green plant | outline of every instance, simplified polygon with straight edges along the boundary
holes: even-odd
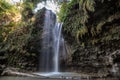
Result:
[[[102,41],[109,41],[113,39],[108,35],[110,34],[110,30],[115,32],[111,32],[113,33],[118,31],[114,31],[113,26],[115,26],[119,20],[120,17],[119,16],[120,10],[119,12],[120,5],[118,4],[120,1],[118,0],[115,1],[115,2],[112,0],[111,1],[107,0],[106,1],[104,0],[100,1],[102,0],[95,1],[97,0],[72,0],[68,3],[64,3],[60,6],[62,6],[60,12],[58,16],[60,21],[63,22],[63,32],[66,38],[69,39],[74,38],[75,42],[76,42],[80,45],[84,42],[88,41],[88,43],[96,44]],[[104,39],[102,39],[102,37],[107,37]],[[67,36],[71,36],[71,38],[67,37]],[[102,15],[100,14],[104,14],[104,16]],[[93,41],[90,40],[93,39]],[[108,9],[109,7],[109,11]]]

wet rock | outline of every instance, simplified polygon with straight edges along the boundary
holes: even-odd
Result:
[[[120,41],[113,42],[115,41],[110,42],[113,44],[115,44],[111,47],[109,43],[104,43],[104,46],[103,44],[97,45],[93,47],[88,47],[84,48],[78,47],[76,51],[74,51],[74,54],[73,52],[71,56],[72,60],[69,63],[65,62],[68,67],[66,67],[67,71],[74,71],[79,73],[94,74],[98,74],[94,76],[99,77],[99,76],[104,77],[109,77],[107,76],[112,77],[119,78],[120,76],[119,77],[120,73],[120,52],[119,47],[116,47],[116,44],[120,44],[118,42]],[[68,61],[67,59],[66,61]]]
[[[19,70],[16,68],[8,67],[10,68],[5,68],[1,75],[11,75],[12,72],[17,72]]]
[[[19,72],[19,69],[17,68],[9,68],[11,67],[7,68],[3,71],[1,75],[4,76],[22,76],[35,77],[35,75],[26,73]]]
[[[0,76],[4,70],[5,66],[6,65],[0,65]]]

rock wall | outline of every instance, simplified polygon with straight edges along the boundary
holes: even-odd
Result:
[[[43,25],[44,21],[45,13],[46,9],[44,8],[40,10],[35,14],[34,15],[30,20],[30,21],[25,23],[27,24],[17,29],[8,36],[7,40],[3,43],[2,48],[0,51],[0,74],[7,68],[12,67],[16,69],[17,67],[17,71],[28,72],[28,71],[30,72],[37,71],[38,69],[39,64],[39,60],[40,48],[41,48],[40,44],[41,40],[42,28],[44,24]]]
[[[76,1],[76,2],[73,0],[71,2],[67,4],[66,8],[66,12],[63,13],[67,15],[63,15],[62,18],[63,23],[64,21],[63,27],[63,31],[64,37],[66,41],[66,44],[68,44],[71,50],[69,58],[66,60],[66,64],[68,71],[73,71],[83,73],[96,73],[94,74],[99,75],[104,74],[101,76],[110,76],[110,75],[119,77],[120,71],[120,62],[119,64],[120,58],[120,26],[119,22],[120,16],[119,12],[120,14],[119,8],[120,10],[119,0],[102,0],[104,1],[98,0],[91,0],[91,2],[90,2],[86,0],[79,0],[81,1],[80,3]],[[114,72],[115,74],[115,75],[113,74]]]

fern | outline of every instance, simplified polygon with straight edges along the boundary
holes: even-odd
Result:
[[[63,9],[65,8],[64,12],[63,10],[61,15],[62,17],[60,18],[65,20],[62,20],[64,24],[63,25],[63,31],[68,34],[67,35],[72,36],[70,37],[75,38],[76,42],[81,43],[79,42],[89,41],[86,39],[90,39],[94,38],[93,42],[91,39],[90,43],[95,44],[100,41],[107,41],[111,40],[112,37],[107,35],[111,33],[115,35],[116,34],[118,34],[118,31],[114,31],[113,26],[116,26],[117,20],[119,20],[120,16],[119,14],[120,14],[119,8],[120,6],[120,1],[118,0],[117,1],[117,2],[112,3],[112,1],[98,0],[72,0],[67,4],[66,4],[61,8]],[[100,38],[104,36],[104,39],[101,39]],[[104,14],[104,16],[100,15],[103,14]],[[106,9],[111,8],[108,10]],[[100,5],[97,4],[101,3],[100,4]],[[113,5],[114,3],[114,7]],[[67,34],[63,34],[65,35]],[[97,39],[98,37],[99,39]],[[107,2],[109,3],[106,3]],[[113,10],[114,9],[116,10]]]
[[[93,0],[79,0],[79,5],[80,9],[83,9],[86,13],[86,9],[93,12],[94,10],[95,1]]]

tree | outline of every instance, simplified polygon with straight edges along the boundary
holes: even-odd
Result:
[[[1,27],[0,31],[0,35],[2,38],[1,37],[2,41],[6,40],[6,38],[11,31],[12,33],[13,29],[14,31],[17,24],[16,22],[20,21],[21,17],[19,10],[13,5],[12,5],[4,0],[0,0],[0,29]]]

